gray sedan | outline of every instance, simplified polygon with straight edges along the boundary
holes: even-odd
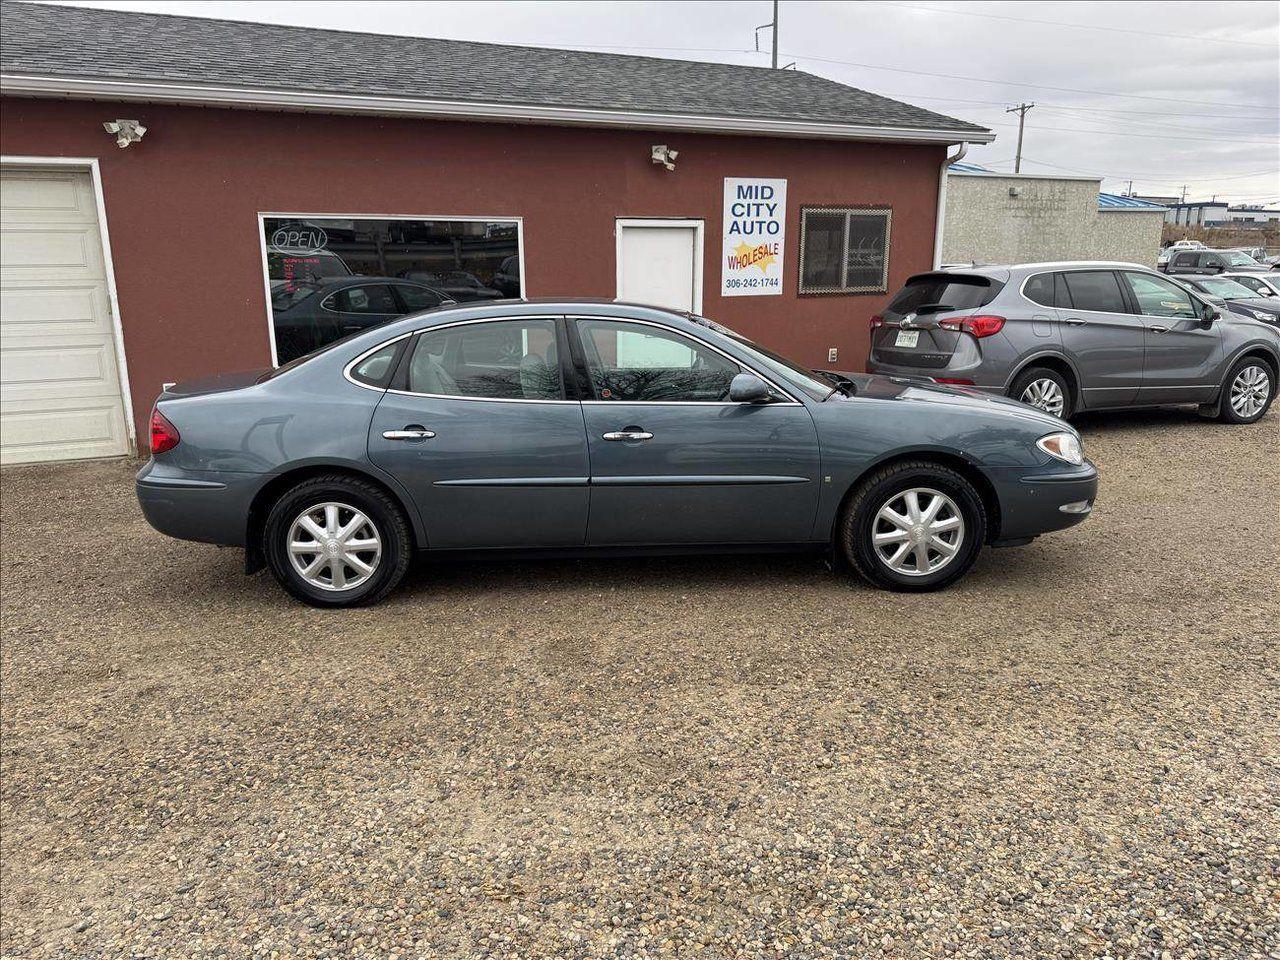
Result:
[[[909,591],[939,589],[963,575],[984,545],[1011,546],[1079,522],[1090,514],[1099,481],[1071,426],[1039,410],[976,392],[863,376],[825,378],[701,318],[636,305],[586,301],[511,302],[430,310],[355,336],[273,371],[225,376],[171,387],[158,399],[152,418],[153,456],[137,477],[137,495],[150,524],[173,537],[245,547],[249,572],[266,564],[284,587],[305,602],[329,607],[374,602],[396,586],[415,551],[444,556],[476,550],[508,555],[590,555],[833,549],[876,586]]]
[[[873,372],[961,385],[1015,398],[1065,418],[1078,411],[1196,403],[1203,413],[1234,424],[1261,420],[1274,398],[1280,366],[1280,330],[1253,316],[1222,310],[1172,278],[1133,264],[1073,262],[992,266],[912,276],[882,314],[872,318],[872,346],[868,368]]]

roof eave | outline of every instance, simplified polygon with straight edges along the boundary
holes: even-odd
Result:
[[[991,131],[846,124],[813,121],[693,115],[537,105],[434,100],[396,97],[158,82],[129,81],[14,74],[0,74],[0,93],[20,96],[134,101],[297,111],[563,125],[644,129],[655,128],[745,135],[918,143],[922,144],[989,143],[996,137]]]

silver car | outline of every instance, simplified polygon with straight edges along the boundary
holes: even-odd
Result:
[[[1202,412],[1232,423],[1251,423],[1264,416],[1274,397],[1280,366],[1280,329],[1218,307],[1169,278],[1139,265],[1107,262],[1066,262],[980,267],[912,276],[881,315],[873,317],[869,371],[894,376],[930,379],[1012,397],[1063,418],[1082,410],[1198,403]]]

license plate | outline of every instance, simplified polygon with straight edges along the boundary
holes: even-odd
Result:
[[[902,347],[913,348],[918,345],[919,335],[919,331],[898,331],[895,343],[895,347]]]

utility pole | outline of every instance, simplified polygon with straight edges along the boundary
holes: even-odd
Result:
[[[1022,103],[1017,106],[1006,110],[1006,114],[1015,112],[1019,113],[1019,128],[1017,149],[1015,161],[1015,173],[1020,173],[1022,154],[1025,118],[1027,111],[1036,105],[1033,103]]]
[[[778,0],[773,0],[772,6],[773,12],[772,22],[758,26],[755,30],[755,46],[756,52],[761,52],[759,46],[760,40],[759,35],[761,30],[772,28],[772,38],[771,63],[772,69],[778,69]]]
[[[1186,198],[1187,186],[1183,185],[1181,193],[1181,203],[1186,203]]]
[[[1133,180],[1131,179],[1128,184],[1128,196],[1133,197]]]
[[[779,10],[779,0],[773,0],[772,35],[772,49],[771,64],[773,69],[777,69],[778,65],[778,32]]]

